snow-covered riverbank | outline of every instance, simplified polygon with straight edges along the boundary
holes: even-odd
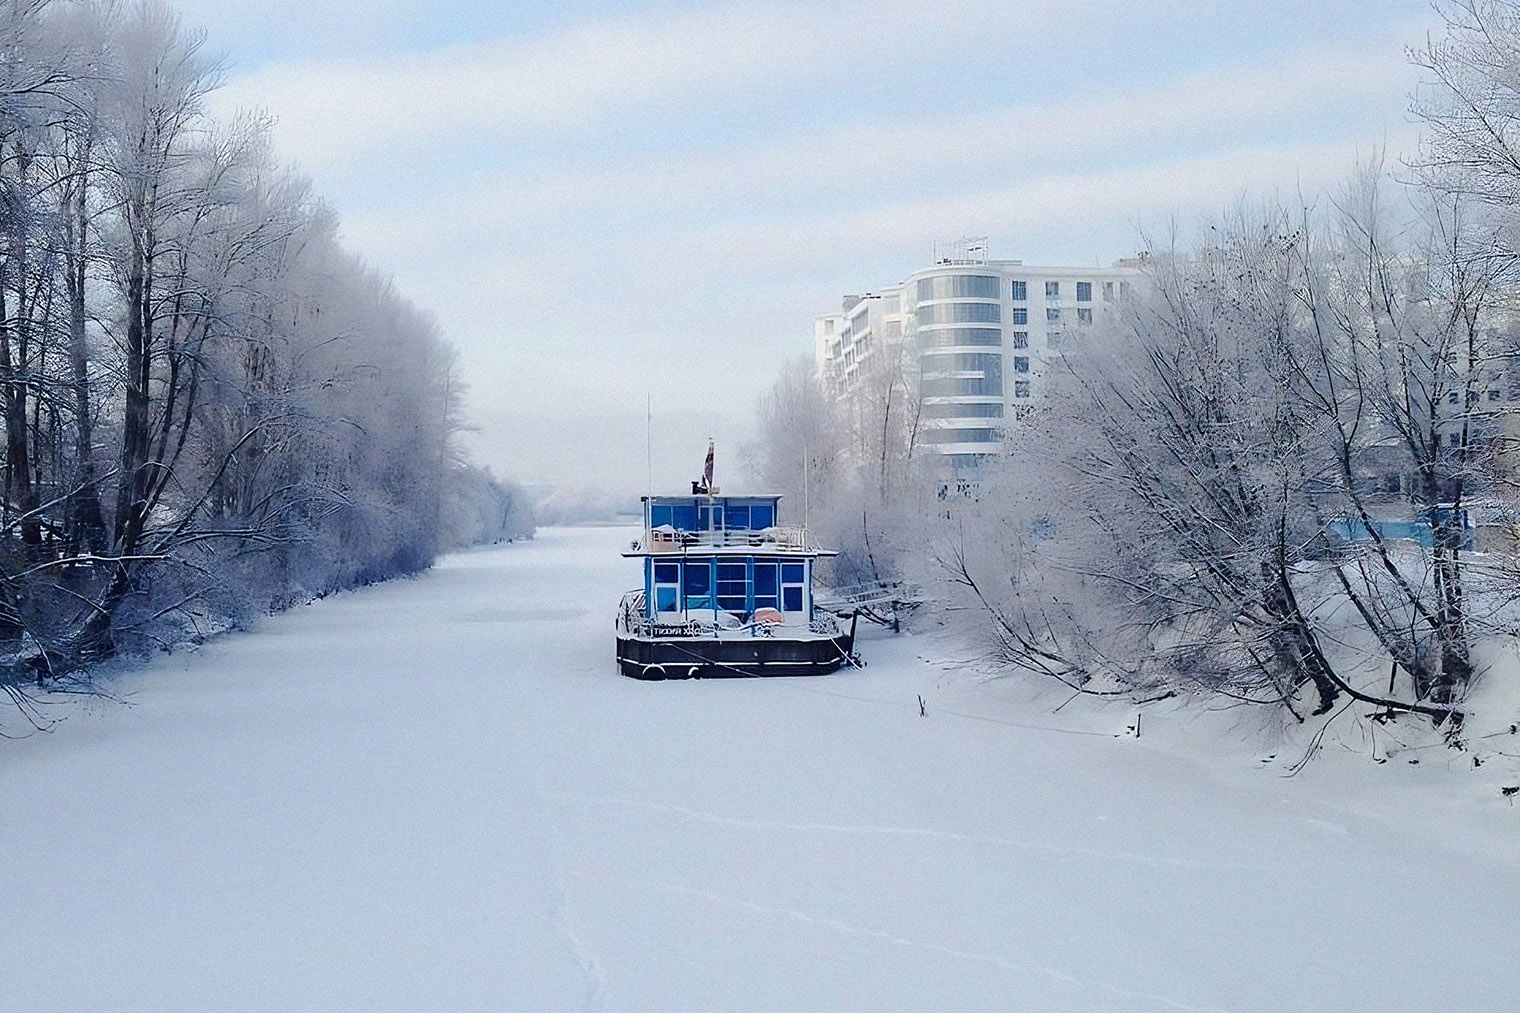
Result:
[[[616,553],[628,529],[547,530],[534,542],[452,556],[427,575],[332,598],[116,680],[133,705],[90,704],[46,735],[0,744],[0,896],[13,943],[1,1006],[18,1009],[629,1010],[1339,1009],[1506,1008],[1520,988],[1520,811],[1499,800],[1485,768],[1468,776],[1439,751],[1418,767],[1325,757],[1291,779],[1271,746],[1226,746],[1209,761],[1165,714],[1137,740],[1121,734],[1134,713],[1077,704],[1060,712],[1020,682],[982,683],[924,658],[947,653],[932,637],[875,638],[861,645],[869,667],[823,679],[642,683],[617,677],[612,661],[612,606],[636,576]]]

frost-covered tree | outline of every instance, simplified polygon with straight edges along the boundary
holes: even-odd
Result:
[[[336,219],[302,179],[270,155],[267,122],[255,115],[218,123],[205,114],[204,97],[218,83],[217,62],[171,9],[155,0],[22,0],[0,5],[0,419],[4,426],[4,492],[0,511],[0,684],[25,706],[22,684],[63,679],[89,661],[120,650],[171,644],[238,623],[250,614],[418,568],[463,538],[517,537],[530,528],[515,488],[471,471],[454,444],[460,426],[457,365],[434,323],[338,243]]]

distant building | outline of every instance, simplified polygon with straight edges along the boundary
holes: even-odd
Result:
[[[1142,277],[1142,259],[1123,260],[1109,268],[1034,267],[1018,261],[987,260],[972,246],[938,258],[935,265],[917,272],[899,285],[869,295],[845,297],[841,312],[815,318],[815,357],[826,387],[841,399],[855,396],[883,362],[898,366],[921,398],[923,420],[919,440],[942,457],[953,475],[973,478],[985,457],[1000,450],[1006,421],[1020,417],[1039,400],[1051,360],[1084,339],[1089,328],[1125,296]]]

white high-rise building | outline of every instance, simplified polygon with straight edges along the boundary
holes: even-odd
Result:
[[[1052,358],[1086,338],[1093,324],[1120,301],[1143,276],[1141,259],[1124,260],[1108,268],[1034,267],[1019,262],[982,259],[962,253],[913,274],[902,284],[873,295],[845,298],[842,312],[815,318],[815,357],[825,383],[838,397],[851,397],[875,364],[889,358],[903,364],[907,381],[916,384],[922,401],[921,441],[943,456],[955,474],[973,476],[984,458],[1001,448],[1005,420],[1019,417],[1039,398]]]

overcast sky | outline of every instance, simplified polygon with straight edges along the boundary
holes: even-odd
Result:
[[[812,315],[837,307],[840,295],[887,285],[928,264],[935,241],[987,234],[993,257],[1068,264],[1106,263],[1136,251],[1139,231],[1176,213],[1186,223],[1247,194],[1312,192],[1335,183],[1376,146],[1408,151],[1415,135],[1406,106],[1417,76],[1403,54],[1437,23],[1427,0],[1279,0],[1271,5],[1199,0],[871,0],[859,3],[563,3],[193,0],[180,5],[230,63],[217,108],[262,107],[277,117],[276,144],[341,212],[346,240],[434,315],[463,358],[477,459],[518,480],[644,490],[647,394],[654,394],[655,484],[666,490],[698,474],[708,435],[719,440],[719,480],[751,427],[756,401],[785,360],[811,354]]]

